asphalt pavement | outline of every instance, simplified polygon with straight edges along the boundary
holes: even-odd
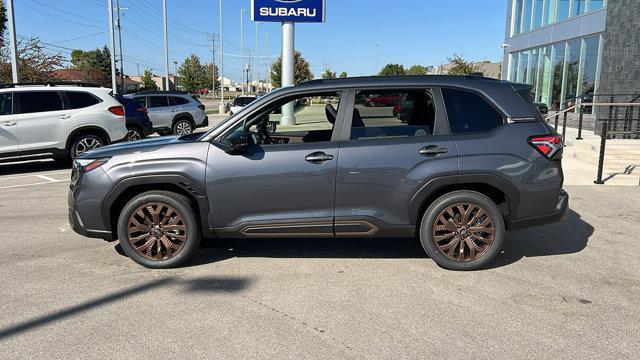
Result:
[[[143,268],[126,258],[117,244],[75,235],[67,223],[67,198],[69,170],[48,160],[27,163],[0,166],[0,358],[61,358],[141,359],[145,358],[270,359],[303,359],[548,358],[637,358],[640,348],[640,264],[638,253],[640,187],[567,186],[572,210],[562,222],[508,233],[505,248],[491,268],[474,272],[453,272],[441,269],[428,259],[414,239],[303,239],[205,240],[193,261],[178,269],[157,271]]]

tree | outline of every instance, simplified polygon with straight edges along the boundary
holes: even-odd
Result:
[[[448,75],[468,75],[472,73],[481,71],[480,67],[475,65],[470,61],[465,60],[463,57],[456,54],[451,58],[448,58],[448,61],[453,65],[448,71]]]
[[[348,76],[347,72],[343,71],[339,76],[339,78],[347,78]]]
[[[407,75],[427,75],[428,73],[428,68],[424,66],[420,65],[412,65],[407,71]]]
[[[17,46],[17,50],[18,66],[21,82],[46,81],[52,80],[53,72],[56,68],[60,68],[64,59],[62,55],[58,54],[51,54],[47,53],[38,38],[29,38],[18,41]],[[2,44],[0,51],[0,83],[12,83],[12,73],[10,61],[11,57],[9,47]]]
[[[142,77],[141,78],[142,85],[144,90],[157,90],[158,88],[157,84],[156,83],[153,79],[153,77],[152,73],[149,69],[145,69]]]
[[[208,87],[211,83],[210,73],[207,69],[207,66],[200,62],[200,59],[197,55],[193,54],[186,58],[178,70],[178,73],[180,77],[180,82],[182,90],[189,92]]]
[[[105,45],[102,49],[97,48],[89,51],[77,50],[73,50],[71,54],[71,62],[75,69],[81,70],[84,74],[83,81],[90,82],[106,87],[111,87],[111,72],[110,51]],[[118,71],[115,75],[119,75]]]
[[[210,63],[206,65],[207,69],[207,84],[206,88],[211,89],[212,92],[215,92],[215,90],[220,88],[219,70],[217,65],[216,64],[214,69],[213,65],[213,64]],[[212,80],[213,76],[212,71],[215,71],[215,84],[212,84]]]
[[[322,79],[333,79],[337,78],[336,72],[334,71],[332,71],[328,68],[326,68],[324,72],[322,74]]]
[[[294,57],[294,84],[299,84],[305,81],[312,80],[314,77],[309,64],[299,51],[296,51]],[[282,87],[281,75],[282,73],[282,58],[280,57],[272,64],[270,74],[272,84],[274,88]]]
[[[386,64],[379,73],[380,76],[405,75],[406,73],[403,65],[399,64]]]

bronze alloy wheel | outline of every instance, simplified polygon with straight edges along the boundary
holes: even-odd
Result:
[[[158,261],[167,260],[172,258],[178,254],[184,247],[187,239],[187,228],[180,213],[170,206],[162,203],[148,203],[138,208],[129,218],[127,229],[128,235],[128,239],[134,250],[142,256],[148,259]]]
[[[495,231],[493,220],[489,214],[481,207],[475,204],[469,203],[457,203],[448,207],[441,212],[436,219],[433,229],[433,240],[440,252],[452,260],[460,262],[466,262],[478,259],[484,255],[489,249],[494,241]]]

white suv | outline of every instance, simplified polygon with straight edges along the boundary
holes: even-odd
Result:
[[[11,161],[36,157],[52,157],[58,159],[73,159],[82,152],[125,139],[127,133],[124,107],[110,95],[110,89],[105,89],[93,84],[75,83],[59,83],[29,84],[18,84],[0,85],[0,162]]]

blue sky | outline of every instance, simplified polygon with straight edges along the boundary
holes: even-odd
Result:
[[[296,47],[309,61],[315,74],[320,74],[326,65],[337,72],[346,71],[351,75],[368,75],[374,72],[376,64],[376,44],[378,44],[378,67],[388,63],[434,65],[445,63],[447,58],[455,53],[462,54],[469,59],[499,61],[501,54],[499,47],[504,38],[506,0],[327,0],[327,22],[322,24],[297,24],[296,29]],[[108,44],[107,0],[15,0],[17,36],[35,36],[40,38],[50,50],[58,50],[67,57],[71,49],[91,49]],[[125,73],[135,75],[139,69],[152,68],[155,73],[163,73],[161,0],[119,0],[124,9],[122,18]],[[209,62],[211,57],[210,43],[207,39],[207,33],[219,33],[219,19],[218,0],[168,0],[170,61],[172,73],[174,60],[181,61],[192,52]],[[223,0],[225,33],[225,75],[234,79],[240,79],[240,9],[250,9],[250,0]],[[259,28],[259,56],[265,56],[265,33],[271,33],[269,44],[271,57],[280,56],[280,23],[262,23]],[[255,55],[255,25],[245,13],[245,49]],[[261,60],[261,73],[264,74],[264,60]]]

